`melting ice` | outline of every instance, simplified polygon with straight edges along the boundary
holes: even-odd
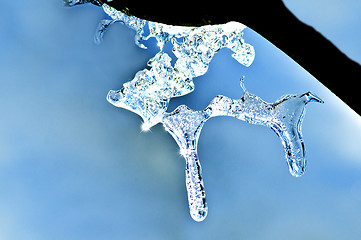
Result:
[[[214,55],[222,48],[230,48],[233,52],[232,57],[248,68],[253,62],[255,55],[254,47],[243,40],[243,30],[247,27],[240,23],[230,22],[225,24],[194,27],[173,26],[144,20],[121,12],[98,0],[65,0],[66,5],[72,6],[89,2],[102,7],[104,11],[111,19],[101,20],[95,35],[95,42],[100,43],[108,27],[114,23],[119,22],[136,31],[135,42],[140,48],[146,48],[141,42],[152,37],[158,41],[159,52],[148,62],[149,69],[140,70],[131,81],[124,83],[122,88],[118,90],[110,90],[106,99],[113,105],[132,111],[142,117],[143,121],[142,129],[146,130],[159,123],[163,124],[165,128],[173,137],[177,143],[186,161],[186,184],[190,213],[194,220],[201,221],[205,219],[208,211],[200,161],[197,152],[197,145],[202,128],[207,120],[213,117],[222,116],[234,117],[252,124],[262,125],[270,128],[278,135],[283,145],[289,170],[292,175],[298,177],[304,173],[306,163],[304,146],[301,128],[306,103],[317,102],[323,103],[321,99],[309,92],[298,95],[287,95],[283,96],[273,103],[268,103],[245,89],[242,77],[241,86],[244,92],[240,99],[233,99],[220,95],[215,97],[203,111],[194,111],[183,104],[170,113],[166,112],[170,99],[188,94],[194,90],[193,79],[205,74]],[[171,57],[163,51],[163,45],[170,41],[173,47],[172,51],[177,58],[173,67],[171,63]],[[145,27],[149,29],[149,34],[145,37],[144,32]]]

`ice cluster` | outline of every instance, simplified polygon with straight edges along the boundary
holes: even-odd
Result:
[[[232,99],[218,94],[203,111],[194,111],[183,104],[170,113],[166,112],[171,98],[186,95],[194,90],[193,79],[205,74],[214,55],[222,48],[228,48],[233,51],[232,56],[241,64],[248,67],[252,64],[255,54],[253,46],[244,42],[243,31],[247,26],[236,22],[230,22],[225,24],[194,27],[173,26],[144,20],[117,10],[98,0],[64,0],[68,7],[89,2],[100,6],[110,18],[101,21],[95,34],[95,42],[100,43],[105,32],[111,24],[119,22],[136,31],[135,42],[140,48],[146,48],[141,42],[152,37],[157,40],[159,51],[148,63],[149,69],[140,70],[131,81],[124,83],[122,88],[118,90],[110,90],[107,96],[107,100],[114,105],[131,111],[139,115],[143,120],[142,130],[146,130],[159,123],[163,124],[165,128],[173,137],[177,143],[186,161],[186,184],[190,213],[194,220],[201,221],[205,219],[208,210],[200,163],[197,152],[197,144],[203,126],[208,119],[219,116],[230,116],[249,123],[267,126],[279,136],[283,145],[289,170],[292,175],[297,177],[303,175],[306,163],[305,152],[301,128],[306,103],[312,102],[322,102],[322,100],[309,92],[299,95],[287,95],[283,96],[273,103],[267,103],[257,96],[247,91],[244,86],[243,77],[241,79],[241,86],[244,93],[240,99]],[[167,41],[173,45],[172,51],[177,58],[173,66],[171,56],[162,50]],[[149,33],[145,36],[145,28]]]
[[[232,55],[237,61],[246,66],[250,66],[254,59],[255,54],[254,49],[250,44],[244,42],[243,37],[243,31],[245,27],[243,24],[232,22],[220,25],[210,25],[199,27],[188,27],[172,26],[143,20],[133,16],[129,16],[105,4],[102,5],[104,10],[111,18],[111,20],[103,20],[99,26],[96,35],[96,42],[100,42],[103,35],[110,24],[117,22],[122,22],[137,32],[135,39],[136,44],[144,49],[146,47],[140,42],[146,40],[152,37],[156,38],[160,51],[148,63],[150,70],[146,69],[142,70],[137,73],[132,81],[125,83],[121,89],[116,91],[110,91],[107,98],[109,102],[118,107],[124,108],[134,112],[141,116],[144,122],[144,126],[149,128],[162,121],[162,117],[168,108],[169,100],[174,97],[178,97],[189,93],[194,90],[193,78],[203,75],[207,72],[209,64],[216,52],[225,47],[233,51]],[[163,47],[166,42],[171,42],[173,47],[172,51],[177,58],[173,68],[171,64],[171,57],[163,51]],[[149,36],[143,36],[145,26],[149,28]]]

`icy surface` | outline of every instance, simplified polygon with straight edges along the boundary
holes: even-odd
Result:
[[[203,126],[208,119],[218,116],[229,116],[253,124],[266,126],[273,130],[279,137],[284,147],[285,155],[290,173],[299,178],[304,172],[306,164],[305,151],[301,129],[306,104],[310,102],[322,102],[322,100],[309,92],[299,95],[287,95],[283,96],[273,103],[268,103],[245,89],[242,77],[241,84],[244,94],[240,99],[232,99],[218,94],[203,111],[195,111],[182,104],[171,113],[166,112],[170,99],[188,94],[194,90],[193,79],[205,74],[214,55],[222,48],[230,48],[233,52],[232,57],[244,66],[249,67],[255,58],[255,52],[253,46],[243,41],[243,30],[247,27],[240,23],[234,22],[218,25],[210,25],[199,27],[190,27],[172,26],[148,21],[126,14],[96,0],[67,0],[66,5],[71,6],[88,2],[101,6],[110,19],[101,20],[95,35],[95,42],[100,43],[108,27],[114,23],[119,22],[136,31],[135,42],[141,48],[147,48],[141,43],[152,37],[156,39],[160,51],[148,61],[149,69],[140,70],[131,81],[124,83],[122,89],[108,91],[107,100],[114,105],[132,111],[142,117],[143,121],[142,130],[147,130],[159,123],[163,123],[164,127],[174,137],[186,162],[185,172],[190,214],[195,221],[203,221],[207,215],[208,209],[200,162],[197,153],[198,140]],[[168,42],[172,44],[172,51],[177,59],[172,67],[171,57],[163,51],[164,44]],[[146,37],[144,34],[146,27],[149,33]]]

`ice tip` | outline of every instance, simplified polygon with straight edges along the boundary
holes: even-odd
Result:
[[[303,169],[300,171],[296,171],[290,170],[290,172],[292,176],[297,178],[303,176],[305,172],[305,170]]]
[[[101,35],[97,32],[94,37],[94,42],[96,45],[100,45],[102,41],[102,36],[99,36]]]
[[[121,98],[121,92],[119,91],[110,90],[108,93],[106,98],[108,102],[113,103],[119,101]]]
[[[305,103],[313,102],[317,102],[323,104],[324,102],[321,98],[314,94],[310,92],[306,92],[308,93],[303,94],[303,97],[305,97]]]
[[[206,217],[208,212],[206,209],[201,209],[203,210],[199,210],[193,213],[192,211],[191,214],[192,219],[198,222],[202,222]]]
[[[289,162],[289,172],[290,172],[292,176],[297,177],[301,177],[305,172],[305,168],[307,163],[305,158],[294,161]]]
[[[245,76],[241,76],[240,81],[240,85],[243,91],[246,92],[247,91],[244,83]]]

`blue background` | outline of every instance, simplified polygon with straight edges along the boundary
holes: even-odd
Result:
[[[361,118],[308,73],[274,46],[250,29],[245,30],[245,40],[256,48],[256,59],[250,68],[243,67],[230,56],[231,52],[225,48],[216,54],[206,75],[195,79],[196,91],[186,96],[171,100],[170,110],[183,103],[194,109],[203,109],[215,95],[220,94],[239,99],[243,93],[239,85],[239,78],[244,74],[246,89],[271,103],[286,93],[303,93],[310,90],[325,101],[324,105],[311,103],[307,107],[303,127],[308,163],[305,175],[295,179],[288,172],[281,143],[277,136],[267,127],[251,125],[232,118],[222,117],[210,119],[203,129],[199,143],[199,155],[202,166],[209,208],[207,219],[200,223],[194,222],[189,215],[184,178],[184,161],[174,140],[159,124],[147,132],[140,132],[141,120],[139,116],[109,104],[105,98],[109,89],[120,89],[123,83],[132,79],[136,72],[146,67],[146,63],[157,51],[156,47],[145,51],[134,44],[134,32],[120,24],[113,25],[107,33],[102,44],[98,46],[93,43],[94,32],[100,19],[105,17],[101,9],[90,6],[63,9],[61,1],[2,1],[0,11],[1,46],[0,61],[1,84],[0,91],[1,113],[0,121],[0,239],[15,239],[224,239],[358,239],[361,235]],[[360,52],[359,46],[352,51]],[[147,46],[154,45],[151,39]]]

